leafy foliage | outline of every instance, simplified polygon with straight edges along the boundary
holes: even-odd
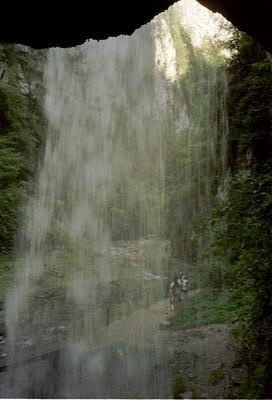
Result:
[[[237,33],[234,41],[237,51],[229,65],[230,79],[229,106],[230,128],[228,143],[228,156],[232,174],[229,184],[228,198],[220,203],[214,210],[213,217],[210,221],[215,238],[207,254],[209,267],[208,280],[214,291],[218,293],[227,289],[230,295],[229,307],[236,309],[239,326],[236,331],[243,346],[238,360],[247,368],[247,379],[244,385],[235,393],[235,397],[259,398],[271,397],[272,391],[270,362],[272,358],[272,273],[271,268],[272,262],[271,245],[272,233],[271,229],[272,217],[272,173],[271,162],[272,146],[271,123],[271,64],[264,50],[254,40],[243,34]]]
[[[33,176],[35,157],[33,157],[39,144],[37,129],[38,123],[32,110],[33,106],[28,98],[24,96],[13,86],[0,82],[0,253],[8,253],[12,247],[14,235],[17,227],[17,216],[18,204],[23,194],[26,187],[25,183]]]
[[[245,395],[252,397],[258,397],[270,390],[268,383],[270,379],[270,366],[272,342],[271,328],[272,324],[271,309],[271,298],[272,276],[271,269],[272,257],[271,253],[272,185],[272,171],[268,169],[267,173],[260,174],[254,171],[247,179],[240,176],[233,178],[229,199],[224,202],[215,210],[213,224],[215,237],[213,245],[210,249],[210,255],[209,260],[211,264],[209,277],[211,285],[214,289],[220,292],[220,281],[222,284],[221,288],[227,288],[230,294],[230,307],[235,309],[240,325],[239,333],[243,346],[243,350],[241,354],[241,359],[248,369],[249,380]],[[263,372],[261,377],[260,372],[260,365]]]
[[[236,47],[237,51],[229,66],[230,78],[230,91],[229,102],[230,118],[229,157],[230,165],[234,171],[235,167],[239,167],[242,160],[255,163],[259,166],[272,160],[271,150],[272,146],[271,125],[272,106],[271,101],[272,92],[271,77],[271,62],[264,49],[250,37],[237,31],[231,46]]]
[[[184,329],[188,329],[210,324],[215,323],[223,323],[236,320],[237,316],[234,305],[229,302],[229,295],[228,291],[223,291],[219,294],[216,294],[206,289],[202,291],[193,297],[188,299],[176,313],[170,318],[170,329],[175,330]]]

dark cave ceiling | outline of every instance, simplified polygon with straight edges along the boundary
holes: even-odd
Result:
[[[156,15],[168,8],[176,0],[169,0],[125,1],[116,0],[105,2],[94,1],[86,1],[68,2],[62,7],[55,2],[51,3],[40,2],[36,3],[20,2],[17,6],[12,2],[2,2],[1,7],[0,42],[17,43],[28,45],[34,48],[57,47],[71,47],[82,43],[88,39],[104,39],[110,36],[117,36],[121,34],[131,34],[136,29],[149,21]],[[201,4],[214,11],[220,12],[240,30],[244,31],[259,41],[267,51],[272,52],[271,33],[272,33],[271,14],[272,9],[270,0],[261,0],[257,2],[250,0],[198,0]]]

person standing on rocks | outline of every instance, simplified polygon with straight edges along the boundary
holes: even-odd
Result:
[[[180,275],[182,276],[177,277],[171,281],[169,291],[170,305],[170,309],[171,311],[175,311],[181,304],[184,299],[187,298],[188,294],[187,289],[187,283],[188,281],[185,275]]]

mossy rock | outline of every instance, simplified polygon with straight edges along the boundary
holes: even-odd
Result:
[[[224,365],[222,363],[218,368],[211,372],[209,381],[212,386],[216,386],[217,385],[224,379],[225,375]]]
[[[182,374],[180,374],[176,379],[173,386],[173,391],[172,391],[174,400],[175,399],[178,399],[183,398],[182,395],[186,390],[187,386],[187,382],[186,377]]]

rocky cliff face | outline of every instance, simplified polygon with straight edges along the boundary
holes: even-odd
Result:
[[[2,82],[9,84],[17,88],[24,95],[30,97],[40,105],[43,100],[44,91],[43,86],[43,66],[46,59],[47,50],[35,50],[30,47],[18,44],[0,44],[0,78]]]

